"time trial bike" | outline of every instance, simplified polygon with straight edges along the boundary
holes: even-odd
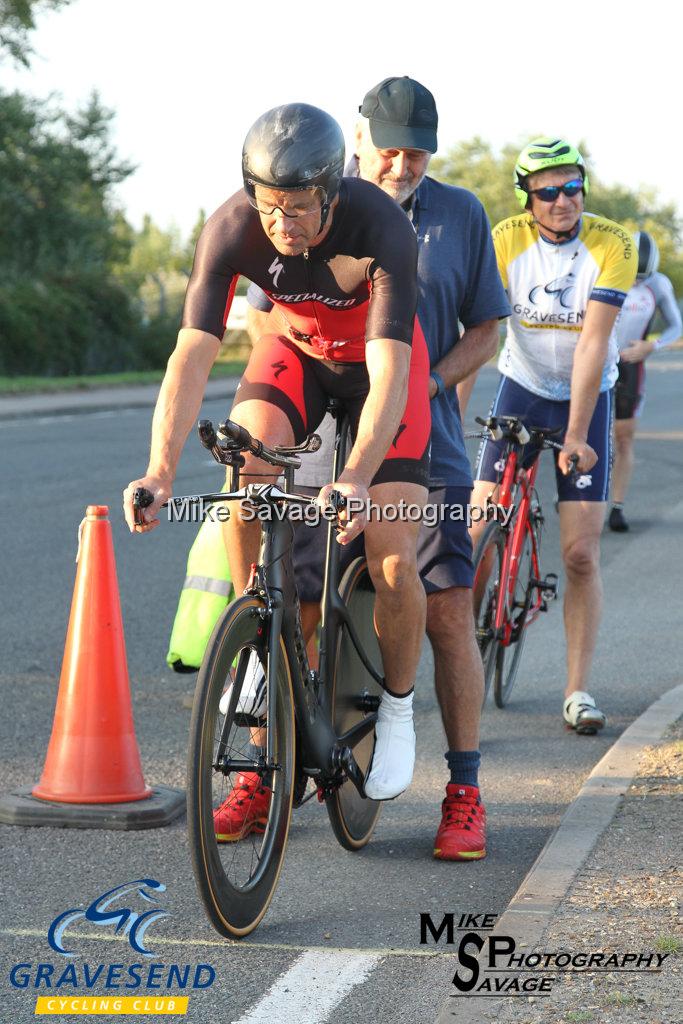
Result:
[[[374,731],[383,683],[380,652],[374,625],[374,591],[365,560],[354,558],[339,581],[340,547],[335,538],[336,512],[344,505],[342,496],[333,492],[328,528],[318,671],[309,667],[292,559],[293,510],[315,505],[314,499],[293,493],[293,472],[300,464],[299,455],[320,445],[316,434],[295,448],[269,447],[229,420],[215,431],[209,420],[199,422],[199,437],[218,462],[231,467],[231,486],[227,492],[170,499],[185,508],[190,503],[241,502],[255,513],[262,528],[260,552],[245,592],[228,606],[214,628],[197,680],[190,730],[187,783],[188,826],[194,875],[205,910],[218,933],[234,938],[245,936],[259,925],[273,897],[283,862],[293,808],[316,796],[325,803],[335,836],[344,848],[354,852],[368,844],[382,805],[365,796],[364,783],[374,751]],[[219,842],[214,825],[214,813],[233,794],[237,800],[242,773],[255,773],[271,794],[262,828],[237,842]],[[284,471],[284,483],[238,485],[245,451]],[[265,707],[256,715],[246,712],[240,698],[256,659],[265,679]],[[337,416],[334,480],[345,463],[347,440],[346,419],[333,404],[331,410]],[[133,502],[138,508],[151,503],[151,494],[140,489]],[[309,779],[315,787],[306,795]]]

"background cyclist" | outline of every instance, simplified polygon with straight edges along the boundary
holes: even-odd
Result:
[[[612,505],[608,521],[609,528],[616,532],[625,532],[630,528],[623,512],[623,508],[633,469],[634,460],[633,449],[636,421],[643,409],[645,378],[645,362],[653,352],[677,341],[683,330],[680,312],[670,280],[663,274],[658,272],[659,250],[655,240],[649,232],[641,231],[634,236],[638,249],[638,270],[636,282],[628,293],[616,325],[617,342],[620,350],[619,373],[615,393],[615,455],[613,472]],[[657,310],[664,321],[664,330],[657,340],[647,340]]]
[[[465,507],[471,494],[471,470],[465,450],[455,385],[495,354],[498,340],[498,319],[510,313],[497,270],[487,217],[479,201],[469,191],[439,183],[426,175],[430,157],[437,147],[437,111],[433,95],[422,84],[405,76],[385,79],[367,93],[360,108],[355,153],[345,173],[373,182],[403,207],[411,221],[418,240],[418,317],[425,334],[432,368],[430,387],[432,414],[430,504]],[[448,744],[446,756],[450,776],[434,850],[436,858],[460,860],[481,858],[486,850],[486,820],[478,789],[480,716],[483,697],[483,671],[473,632],[471,545],[464,517],[459,521],[446,518],[432,528],[423,527],[418,542],[418,563],[427,594],[427,632],[434,652],[436,688]],[[309,604],[307,621],[317,621],[323,554],[302,529],[296,551],[297,575]],[[305,460],[306,483],[316,482],[329,471],[330,446]],[[270,306],[252,287],[249,301],[265,312]],[[251,310],[252,322],[260,315]],[[465,327],[460,337],[458,321]]]
[[[612,406],[612,389],[617,377],[617,348],[613,323],[636,275],[637,257],[632,237],[620,225],[583,211],[589,185],[583,158],[576,148],[560,138],[535,139],[520,152],[515,171],[515,194],[525,213],[498,223],[493,234],[498,266],[513,309],[498,366],[502,375],[491,413],[520,415],[527,426],[561,427],[565,442],[556,462],[562,556],[566,573],[564,615],[567,651],[567,679],[563,715],[566,724],[580,733],[594,734],[605,725],[605,717],[586,690],[601,613],[600,539],[609,489]],[[484,441],[477,464],[473,504],[485,505],[487,496],[494,488],[504,443]],[[580,476],[574,484],[568,474],[575,455]],[[530,445],[526,454],[526,465],[537,455]],[[477,526],[472,530],[475,543],[482,530]]]
[[[237,277],[242,274],[266,290],[281,318],[281,330],[256,345],[238,388],[231,417],[273,446],[302,440],[322,420],[329,394],[340,398],[351,414],[354,445],[343,473],[334,486],[349,498],[366,500],[369,493],[377,504],[424,503],[427,492],[430,418],[427,386],[429,367],[424,337],[413,323],[417,296],[415,235],[403,214],[381,191],[362,181],[343,181],[344,141],[340,128],[327,113],[305,104],[291,104],[268,111],[250,128],[243,150],[243,187],[208,219],[198,242],[177,345],[171,357],[154,414],[150,461],[146,476],[131,483],[123,496],[127,522],[135,530],[132,505],[133,489],[143,485],[156,495],[141,531],[153,528],[160,504],[170,496],[180,451],[197,416],[209,371],[217,355]],[[397,796],[411,782],[414,760],[412,690],[425,622],[425,596],[416,568],[417,523],[372,521],[366,529],[366,553],[377,596],[375,613],[387,684],[378,715],[375,752],[365,791],[376,799]],[[258,559],[259,527],[233,515],[227,532],[229,560],[237,594],[246,587],[250,564]],[[245,466],[244,480],[276,476],[278,471],[251,457]],[[363,515],[345,520],[340,541],[347,542],[364,527]]]

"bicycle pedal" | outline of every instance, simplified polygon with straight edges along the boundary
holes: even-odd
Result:
[[[543,580],[539,581],[539,586],[543,597],[549,600],[556,600],[559,594],[559,582],[557,574],[549,572]]]

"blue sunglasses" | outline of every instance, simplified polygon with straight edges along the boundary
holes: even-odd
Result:
[[[541,188],[528,190],[528,195],[533,195],[542,201],[548,203],[555,202],[561,193],[568,197],[572,197],[583,191],[584,185],[582,179],[575,179],[560,185],[554,185]]]

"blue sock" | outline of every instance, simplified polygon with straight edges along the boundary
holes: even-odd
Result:
[[[450,771],[450,783],[478,787],[478,773],[481,757],[479,749],[474,751],[448,751],[445,755]]]

